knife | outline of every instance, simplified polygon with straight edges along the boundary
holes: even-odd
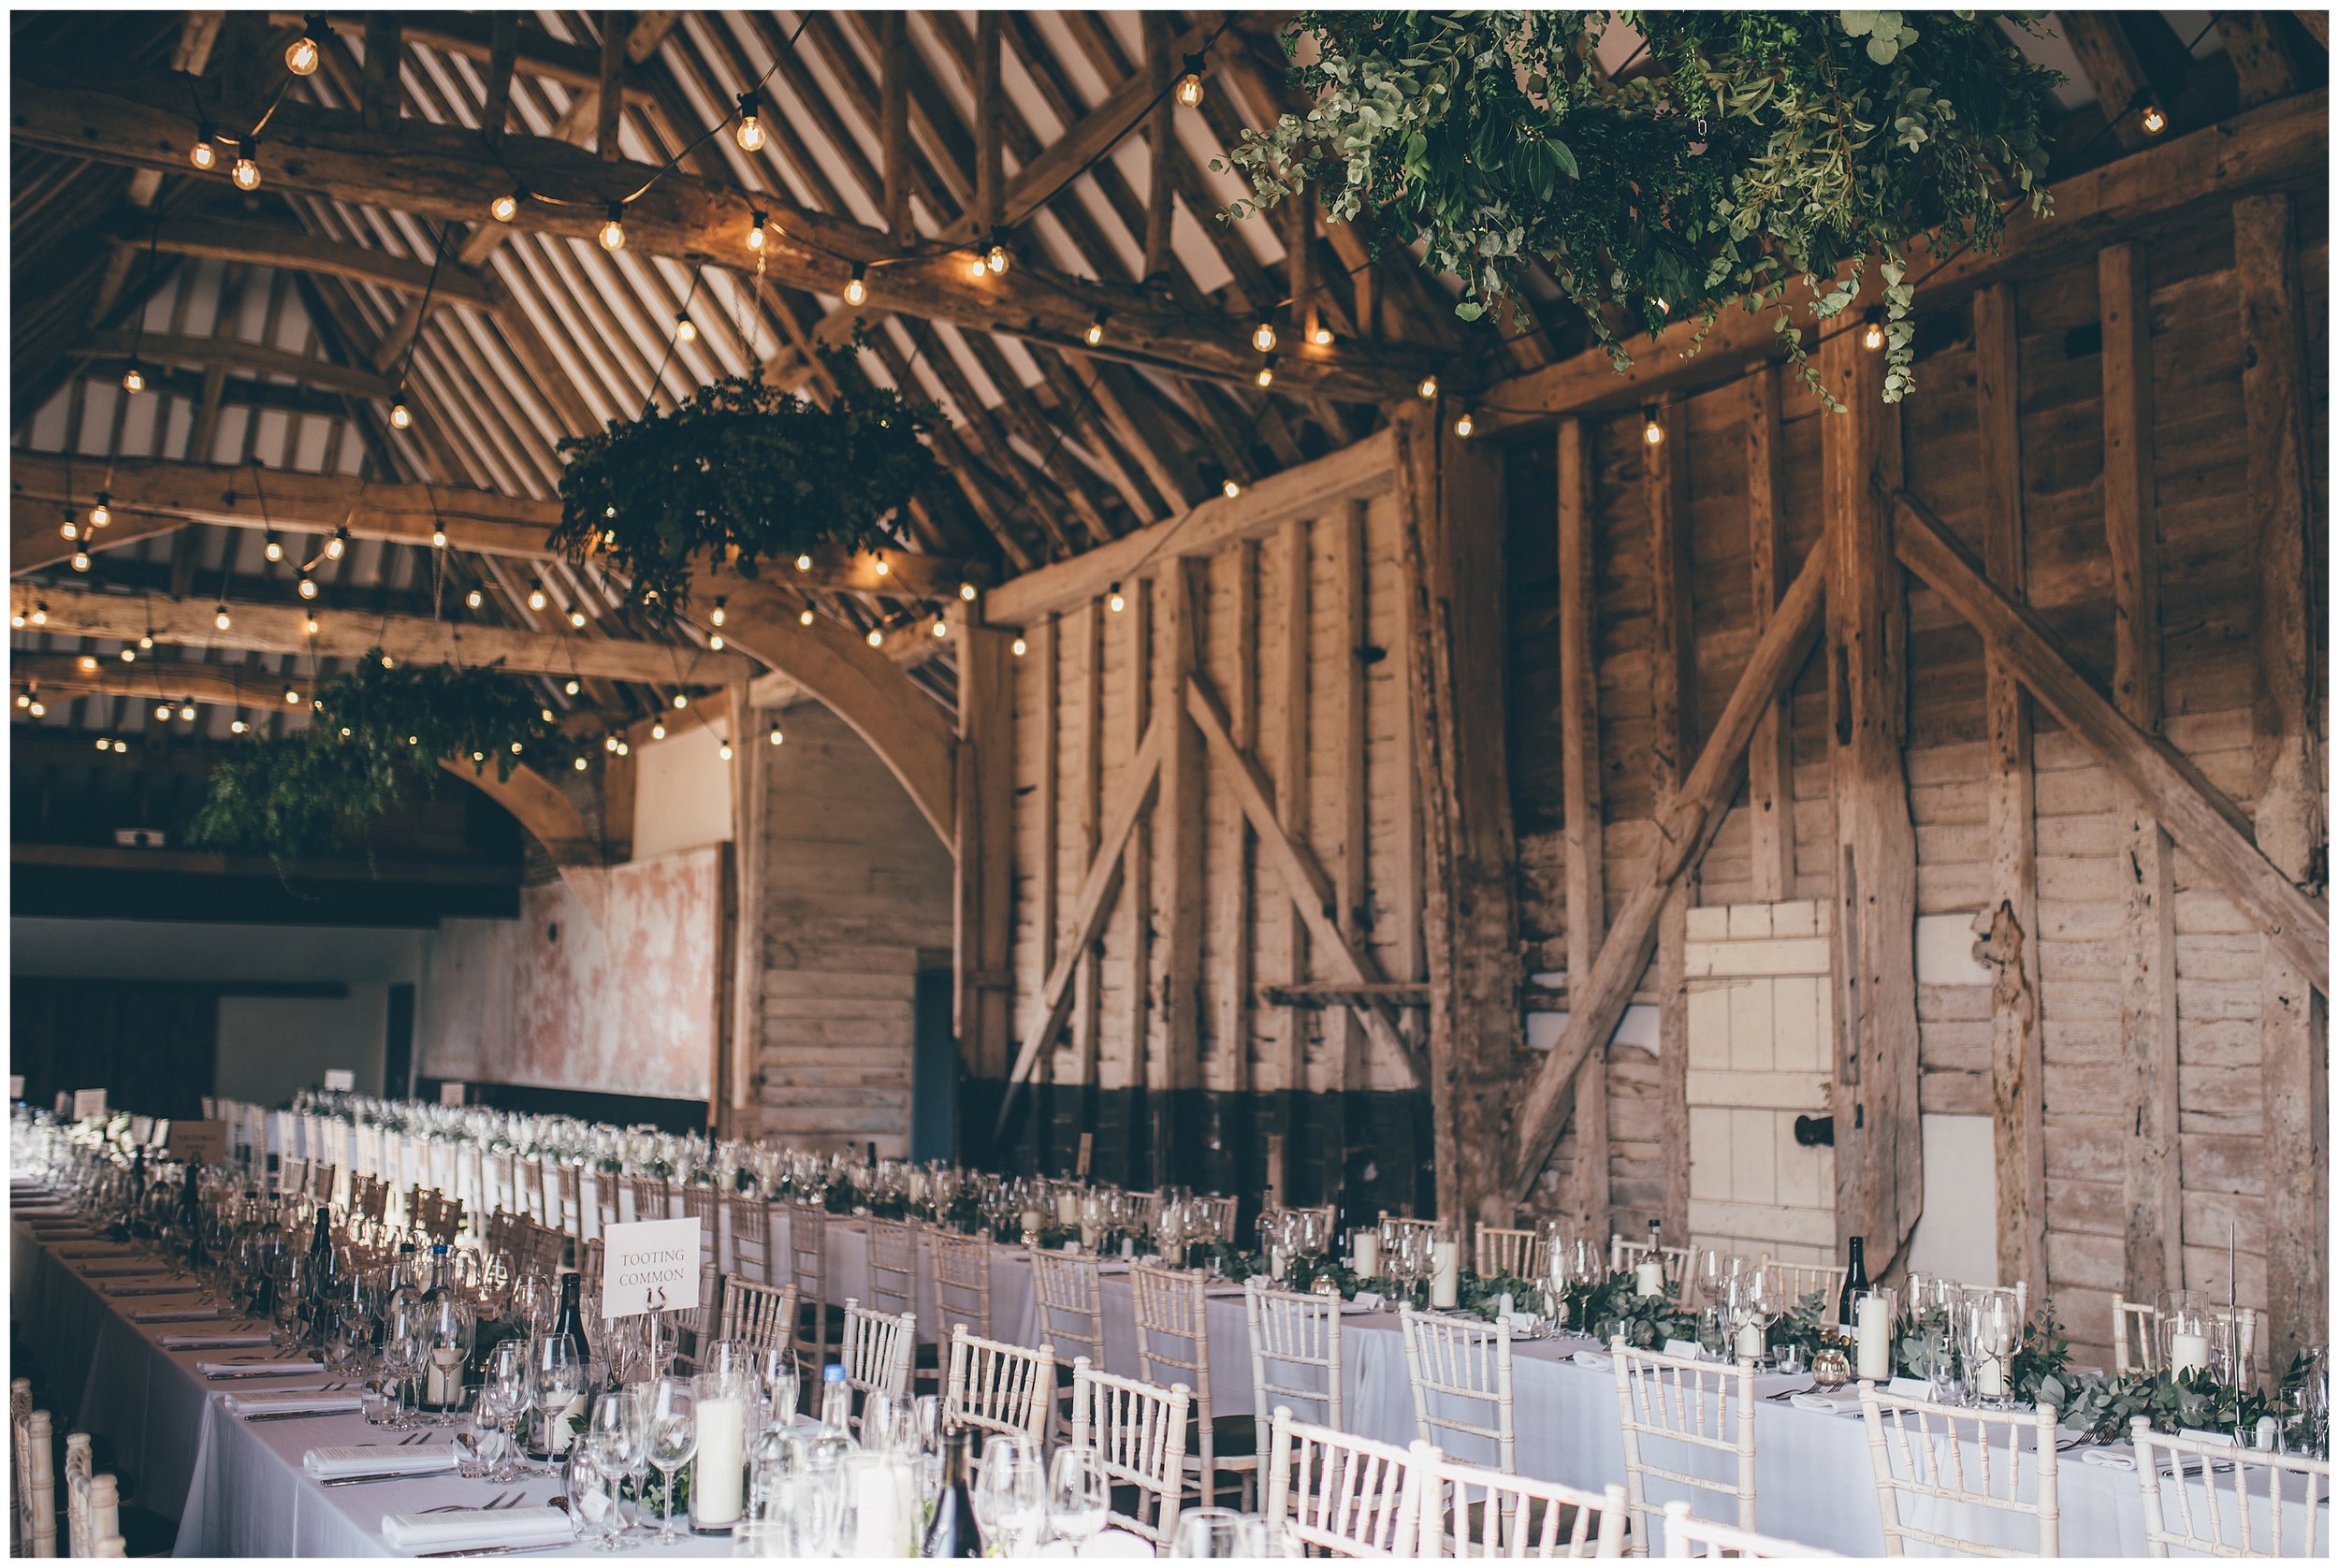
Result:
[[[273,1369],[257,1369],[205,1374],[207,1381],[219,1381],[255,1377],[299,1376],[314,1375],[316,1369],[299,1368],[277,1368]]]
[[[323,1411],[267,1412],[242,1416],[242,1419],[251,1423],[269,1422],[327,1417],[336,1416],[358,1414],[354,1410],[327,1410]]]
[[[422,1558],[464,1558],[491,1555],[558,1550],[574,1546],[574,1541],[556,1541],[530,1545],[516,1544],[458,1548],[421,1553],[416,1555]]]
[[[327,1488],[390,1481],[434,1478],[452,1472],[455,1467],[451,1462],[443,1470],[381,1473],[327,1478],[319,1484]]]

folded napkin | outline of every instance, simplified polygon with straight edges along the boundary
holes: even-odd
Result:
[[[278,1389],[230,1393],[224,1398],[228,1410],[240,1415],[356,1412],[361,1407],[360,1394],[355,1390]]]
[[[1143,1537],[1125,1530],[1109,1529],[1091,1538],[1079,1548],[1077,1554],[1082,1559],[1132,1559],[1152,1560],[1155,1554],[1152,1546]]]
[[[1381,1310],[1384,1304],[1384,1298],[1380,1293],[1370,1291],[1358,1291],[1354,1299],[1354,1303],[1362,1311],[1373,1312]]]
[[[1359,1299],[1342,1302],[1339,1310],[1342,1315],[1368,1315],[1379,1310],[1376,1303]]]
[[[1574,1354],[1573,1361],[1577,1366],[1596,1371],[1610,1370],[1614,1365],[1611,1355],[1589,1350],[1580,1350]]]
[[[2079,1462],[2085,1465],[2132,1472],[2136,1469],[2133,1450],[2109,1447],[2092,1446],[2080,1448],[2077,1452]]]
[[[164,1281],[175,1277],[159,1265],[150,1260],[121,1260],[87,1266],[79,1270],[85,1278],[101,1279],[115,1279],[135,1278],[144,1280]]]
[[[319,1479],[354,1475],[388,1474],[421,1474],[452,1469],[458,1461],[451,1445],[401,1447],[391,1445],[325,1446],[308,1449],[302,1464],[309,1476]]]
[[[1794,1408],[1830,1414],[1849,1414],[1861,1410],[1860,1400],[1856,1394],[1825,1394],[1814,1392],[1799,1392],[1792,1395],[1789,1401]]]
[[[316,1359],[288,1359],[217,1360],[199,1360],[196,1363],[197,1371],[207,1377],[225,1374],[253,1375],[285,1375],[317,1373],[324,1371],[323,1363]]]
[[[243,1348],[264,1345],[270,1342],[271,1335],[265,1330],[236,1333],[193,1334],[186,1333],[166,1334],[158,1337],[158,1344],[169,1350]]]
[[[173,1308],[149,1309],[131,1312],[128,1315],[133,1323],[147,1324],[205,1321],[216,1320],[232,1315],[225,1307],[208,1307],[204,1308]]]
[[[60,1250],[58,1256],[68,1260],[121,1258],[130,1256],[134,1249],[127,1243],[109,1243],[103,1245]]]
[[[101,1286],[102,1293],[109,1297],[120,1297],[196,1294],[203,1288],[199,1282],[189,1280],[183,1283],[147,1283],[143,1281],[111,1284]]]
[[[546,1506],[492,1511],[475,1510],[433,1514],[415,1513],[386,1515],[382,1523],[382,1538],[386,1545],[398,1551],[449,1550],[504,1546],[545,1546],[567,1543],[574,1538],[567,1514]]]

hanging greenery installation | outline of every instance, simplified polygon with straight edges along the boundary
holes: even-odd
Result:
[[[551,727],[542,707],[519,680],[499,669],[392,665],[376,648],[316,694],[305,730],[246,743],[241,753],[215,768],[190,831],[196,843],[213,849],[268,854],[281,862],[347,848],[381,815],[430,791],[447,761],[505,779],[522,763],[566,762],[574,746]]]
[[[2043,114],[2060,74],[2030,63],[1998,27],[1999,13],[1723,9],[1698,11],[1303,12],[1285,32],[1287,51],[1312,40],[1315,57],[1294,74],[1315,107],[1245,137],[1229,155],[1254,190],[1220,216],[1239,220],[1316,184],[1333,220],[1372,214],[1394,242],[1425,245],[1428,265],[1460,280],[1460,315],[1469,320],[1507,300],[1520,326],[1533,319],[1528,263],[1540,259],[1620,370],[1630,364],[1627,336],[1696,319],[1698,346],[1724,307],[1768,314],[1801,376],[1834,407],[1812,365],[1792,289],[1822,329],[1862,296],[1871,257],[1881,283],[1888,401],[1910,388],[1914,251],[1922,236],[1932,258],[1962,246],[1995,249],[2010,199],[2045,211]],[[1610,21],[1639,32],[1646,68],[1619,82],[1601,65],[1597,50]]]
[[[661,617],[687,606],[694,564],[714,563],[754,578],[763,564],[833,546],[857,552],[900,543],[892,530],[897,514],[939,471],[923,438],[941,416],[933,406],[867,384],[850,366],[850,350],[827,357],[842,390],[824,409],[751,374],[712,382],[676,408],[559,443],[567,465],[559,488],[563,513],[549,543],[573,561],[596,560],[623,582],[632,603]]]

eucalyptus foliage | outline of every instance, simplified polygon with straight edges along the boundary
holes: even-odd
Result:
[[[387,665],[377,648],[316,694],[308,728],[279,737],[254,740],[214,770],[190,830],[196,844],[222,850],[267,853],[281,862],[339,849],[358,839],[367,825],[394,807],[428,791],[444,760],[508,778],[516,765],[560,757],[567,745],[545,719],[543,710],[521,682],[495,668]]]
[[[549,544],[573,560],[597,559],[626,583],[632,603],[661,615],[679,612],[688,603],[694,558],[756,576],[763,563],[832,545],[858,551],[895,544],[892,519],[938,470],[923,438],[939,416],[933,405],[910,400],[894,390],[860,385],[857,374],[838,377],[848,387],[824,409],[750,374],[713,382],[674,409],[558,443],[567,465],[559,488],[563,513]]]
[[[1911,386],[1912,242],[1928,234],[1936,256],[1960,245],[1995,248],[2010,197],[2046,211],[2042,116],[2059,74],[2029,63],[1998,28],[1996,12],[1765,11],[1748,8],[1693,11],[1302,12],[1284,35],[1287,51],[1312,38],[1317,57],[1295,74],[1315,107],[1243,138],[1229,155],[1255,190],[1221,216],[1246,217],[1315,182],[1334,220],[1373,214],[1399,242],[1424,244],[1429,265],[1461,281],[1457,314],[1472,320],[1506,299],[1521,321],[1533,315],[1523,279],[1530,257],[1542,259],[1620,370],[1631,362],[1624,337],[1694,318],[1699,345],[1725,306],[1768,314],[1803,378],[1834,405],[1810,363],[1794,300],[1823,327],[1861,296],[1872,257],[1881,286],[1889,401]],[[1599,65],[1595,51],[1611,17],[1644,36],[1648,70],[1620,84]]]

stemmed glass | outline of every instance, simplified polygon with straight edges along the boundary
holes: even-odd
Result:
[[[613,1483],[612,1499],[616,1496],[615,1482],[646,1467],[642,1404],[623,1390],[610,1390],[598,1397],[591,1411],[588,1434],[609,1467]]]
[[[1049,1521],[1055,1532],[1072,1543],[1075,1556],[1105,1525],[1109,1505],[1107,1479],[1095,1450],[1067,1446],[1055,1452],[1050,1463],[1047,1505]]]
[[[617,1488],[623,1471],[623,1459],[613,1452],[606,1439],[589,1434],[575,1445],[565,1468],[564,1482],[571,1515],[590,1550],[609,1552],[621,1549],[617,1539],[624,1528],[618,1514]]]
[[[542,1451],[547,1459],[556,1459],[567,1449],[570,1436],[566,1425],[572,1406],[583,1389],[586,1369],[577,1357],[575,1345],[566,1338],[549,1336],[530,1342],[528,1360],[532,1400],[543,1436]]]
[[[1015,1485],[1013,1478],[1028,1443],[1013,1434],[994,1433],[986,1440],[972,1499],[977,1524],[984,1542],[1001,1544],[1000,1555],[1007,1555],[1004,1543],[1005,1517]]]
[[[519,1430],[533,1404],[534,1393],[526,1343],[515,1337],[498,1343],[487,1370],[486,1387],[493,1391],[495,1416],[502,1425],[507,1440],[505,1456],[493,1479],[508,1482],[526,1473],[519,1456]]]
[[[656,1543],[670,1546],[681,1538],[674,1524],[675,1474],[696,1455],[695,1392],[691,1378],[661,1376],[650,1390],[646,1417],[646,1455],[650,1464],[659,1471],[662,1483],[661,1528]]]
[[[393,1395],[395,1415],[386,1425],[391,1430],[409,1430],[420,1423],[407,1415],[408,1390],[413,1382],[420,1376],[427,1363],[428,1345],[412,1321],[400,1321],[385,1339],[381,1354],[381,1372],[385,1390]]]
[[[469,1308],[459,1299],[449,1297],[426,1304],[421,1327],[426,1354],[424,1401],[435,1425],[452,1425],[464,1401],[464,1368],[471,1356],[475,1337],[475,1322]]]

